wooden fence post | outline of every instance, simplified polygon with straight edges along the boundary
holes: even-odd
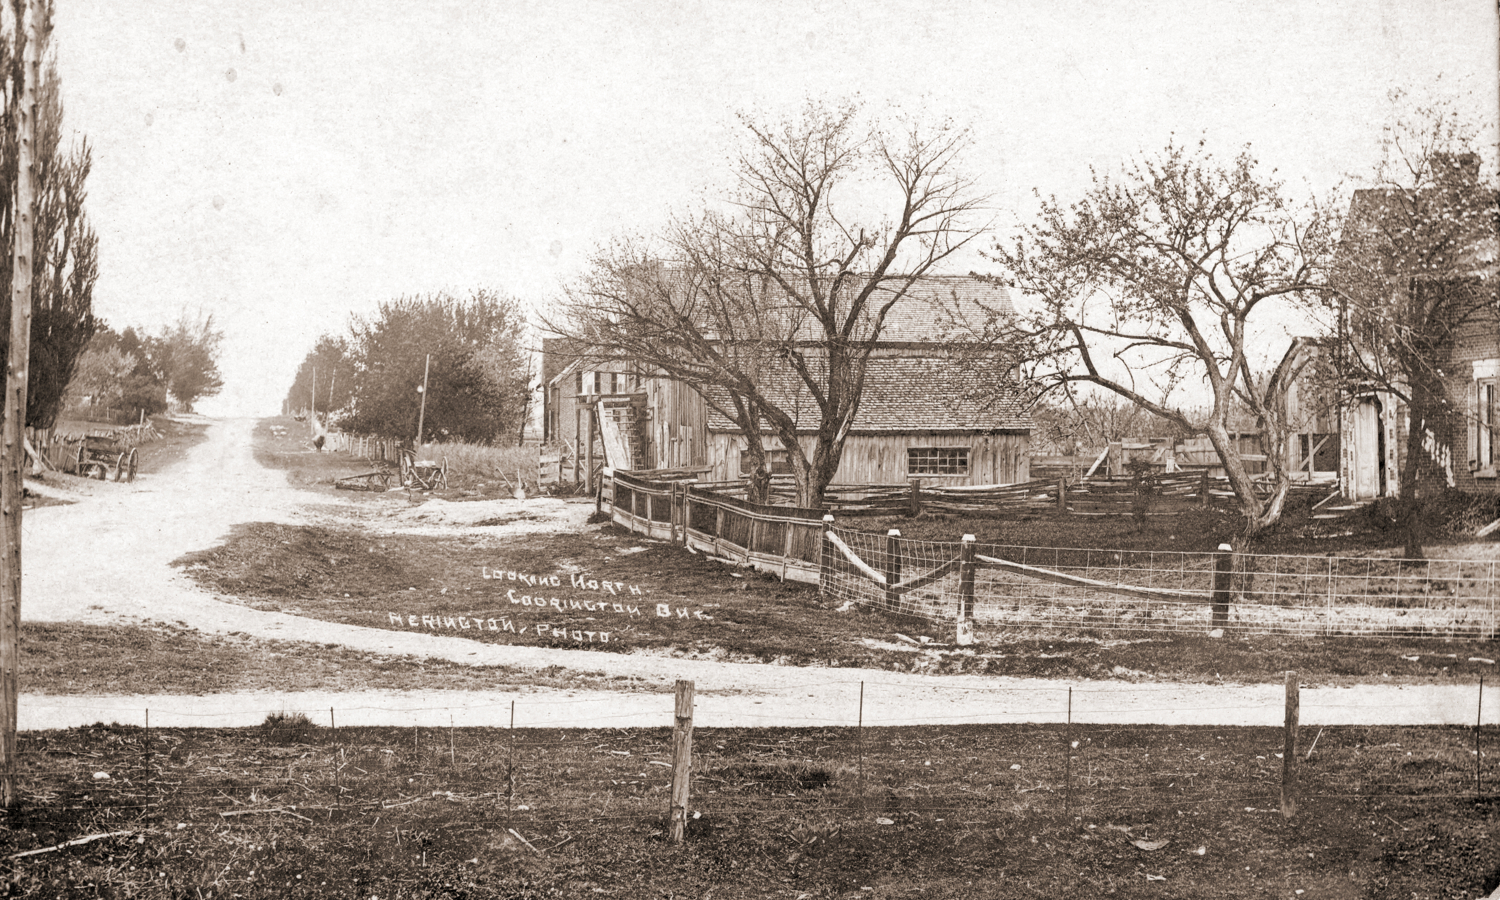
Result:
[[[1286,674],[1285,689],[1285,712],[1283,770],[1281,792],[1281,808],[1284,817],[1290,820],[1297,812],[1295,758],[1297,754],[1300,698],[1296,673],[1289,670]]]
[[[1210,482],[1209,473],[1209,469],[1206,467],[1201,470],[1199,489],[1199,502],[1201,506],[1208,506],[1211,501],[1209,489]]]
[[[675,844],[683,842],[689,802],[692,744],[694,681],[678,680],[676,684],[675,709],[672,743],[672,773],[670,824],[670,841]]]
[[[885,557],[883,573],[886,580],[885,599],[888,609],[893,612],[900,612],[900,595],[896,589],[901,577],[902,567],[900,540],[900,530],[891,528],[887,534],[885,546]]]
[[[1214,570],[1212,586],[1212,612],[1211,627],[1215,629],[1224,628],[1228,626],[1229,606],[1233,576],[1233,558],[1232,547],[1228,544],[1220,544],[1214,559]]]
[[[908,513],[908,517],[915,517],[919,515],[921,510],[920,501],[921,479],[912,477],[909,481],[910,489],[910,493]]]
[[[1123,447],[1122,442],[1109,442],[1107,446],[1107,475],[1111,480],[1118,476],[1123,470]]]
[[[834,527],[834,516],[826,513],[822,518],[819,545],[819,596],[827,596],[832,572],[832,556],[833,548],[828,536]]]
[[[960,550],[959,581],[959,602],[956,638],[955,643],[960,646],[972,644],[974,639],[972,618],[974,605],[976,564],[976,537],[972,534],[964,534]]]
[[[1057,485],[1057,511],[1063,514],[1067,514],[1067,485],[1066,478],[1059,478]]]

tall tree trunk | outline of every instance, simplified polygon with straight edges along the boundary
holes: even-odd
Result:
[[[33,265],[34,184],[33,179],[36,88],[39,69],[36,26],[38,12],[35,0],[14,6],[22,21],[15,22],[17,41],[23,43],[19,103],[13,117],[16,129],[17,169],[12,257],[11,320],[0,442],[0,515],[3,519],[4,549],[0,556],[0,804],[9,810],[16,802],[15,783],[20,610],[22,595],[22,509],[25,415],[27,404]]]
[[[1446,450],[1451,465],[1451,430],[1445,392],[1441,380],[1424,365],[1414,368],[1410,381],[1409,423],[1406,438],[1406,460],[1399,487],[1399,518],[1405,534],[1404,556],[1409,559],[1425,559],[1425,516],[1428,499],[1448,486],[1448,474],[1442,457]]]

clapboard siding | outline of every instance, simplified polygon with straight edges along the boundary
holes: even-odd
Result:
[[[1025,434],[1001,434],[997,435],[904,433],[887,435],[852,435],[846,441],[839,469],[832,481],[843,484],[881,484],[904,483],[911,477],[919,477],[929,484],[1011,484],[1029,480],[1029,436]],[[970,472],[964,476],[912,476],[907,470],[907,449],[932,448],[969,448]],[[740,477],[740,456],[745,445],[743,437],[727,433],[714,433],[709,436],[706,464],[713,468],[706,478],[717,481],[735,480]],[[809,436],[802,438],[804,452],[811,455],[815,439]],[[778,449],[781,445],[777,439],[766,436],[766,449]]]

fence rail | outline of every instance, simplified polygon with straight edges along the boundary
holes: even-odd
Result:
[[[1248,634],[1365,635],[1492,638],[1500,634],[1500,590],[1494,560],[1405,560],[1380,557],[1293,556],[1226,552],[1119,551],[979,545],[971,541],[930,542],[877,534],[835,524],[834,512],[751,503],[726,485],[655,479],[648,473],[615,472],[606,480],[600,503],[608,499],[614,521],[639,533],[790,580],[816,584],[823,596],[956,627],[962,640],[974,625],[1161,631],[1225,629]],[[829,507],[852,503],[855,515],[909,509],[914,497],[924,509],[998,508],[1034,502],[1042,482],[1001,488],[838,488]],[[1135,499],[1121,483],[1088,483],[1092,497]],[[1071,510],[1080,492],[1054,483],[1047,504]],[[1202,474],[1163,482],[1163,491],[1188,492],[1208,481]]]

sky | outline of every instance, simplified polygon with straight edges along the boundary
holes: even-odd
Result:
[[[744,135],[738,114],[774,118],[793,114],[808,100],[857,98],[875,113],[890,109],[950,119],[973,130],[964,166],[991,197],[1000,229],[1034,212],[1036,191],[1066,199],[1086,189],[1092,167],[1106,172],[1175,140],[1197,141],[1228,157],[1245,145],[1297,195],[1326,197],[1378,163],[1392,88],[1455,103],[1480,129],[1487,174],[1494,174],[1500,37],[1495,0],[1139,0],[1132,2],[898,0],[894,2],[443,2],[439,0],[56,0],[54,49],[69,132],[94,148],[87,208],[101,239],[95,312],[111,325],[157,331],[183,314],[210,314],[226,334],[220,362],[226,388],[197,407],[209,415],[274,415],[315,339],[399,296],[490,288],[542,311],[584,269],[591,251],[616,235],[649,233],[731,184],[731,156]],[[978,251],[953,262],[953,271],[994,270]]]

